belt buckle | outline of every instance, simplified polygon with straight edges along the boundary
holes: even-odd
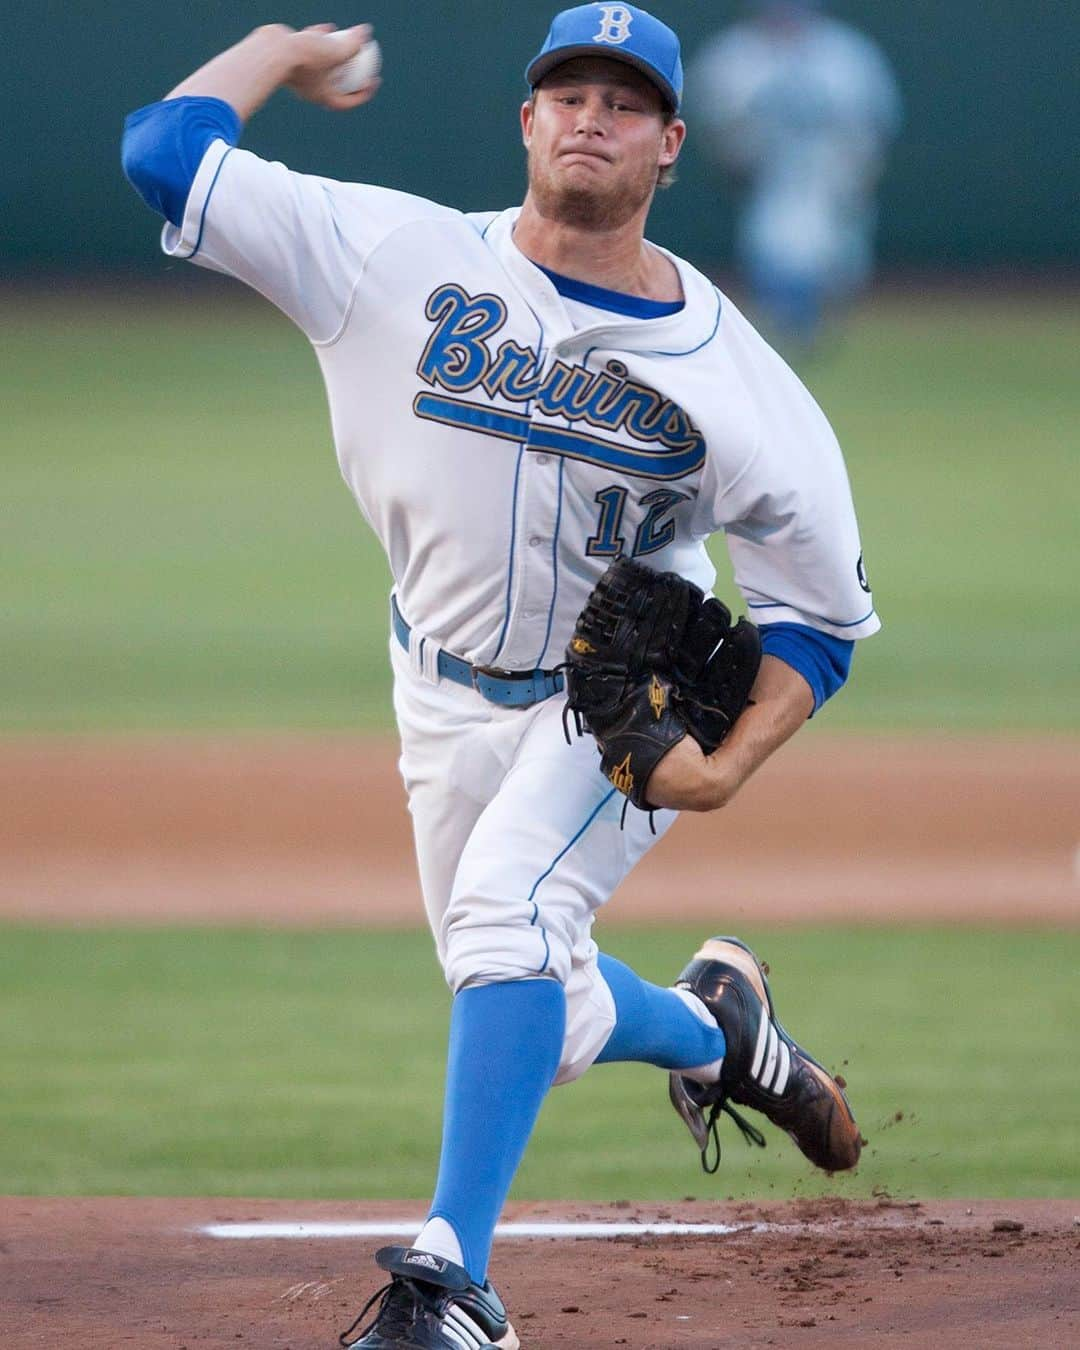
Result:
[[[485,677],[496,680],[514,682],[519,682],[523,680],[532,678],[532,672],[520,672],[489,666],[472,665],[471,670],[472,681],[474,689],[478,689],[479,677]]]
[[[472,670],[473,688],[487,701],[500,705],[518,708],[528,707],[539,701],[536,691],[535,672],[512,671],[492,666],[474,666]],[[481,686],[484,680],[497,682],[506,693],[502,698],[493,692],[486,692]]]

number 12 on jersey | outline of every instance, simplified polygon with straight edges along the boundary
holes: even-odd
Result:
[[[674,520],[662,518],[680,502],[691,499],[686,495],[669,489],[656,489],[642,496],[637,504],[647,512],[636,531],[632,550],[627,554],[622,529],[629,490],[614,484],[596,493],[594,499],[600,508],[596,533],[587,540],[586,551],[588,556],[613,558],[620,555],[638,557],[657,552],[671,542],[675,533]]]

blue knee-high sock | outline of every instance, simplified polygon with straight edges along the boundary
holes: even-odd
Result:
[[[610,1037],[597,1059],[597,1063],[629,1061],[644,1062],[668,1069],[687,1069],[711,1063],[723,1057],[726,1049],[725,1038],[719,1027],[702,1022],[672,990],[653,985],[643,980],[631,968],[602,953],[599,957],[599,969],[615,1000],[617,1021]]]
[[[441,1217],[455,1229],[470,1277],[484,1283],[494,1230],[542,1103],[558,1068],[565,1034],[566,1001],[563,987],[554,980],[543,979],[495,984],[464,989],[454,999],[451,1018],[442,1143],[437,1186],[429,1218]]]

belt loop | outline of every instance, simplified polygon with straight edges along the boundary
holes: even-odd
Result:
[[[425,644],[424,636],[414,627],[409,630],[408,641],[408,654],[411,667],[414,673],[422,677],[424,673],[423,666],[423,655]]]
[[[434,685],[438,685],[441,680],[439,669],[439,658],[441,651],[440,645],[430,638],[421,640],[420,649],[420,673],[423,679]]]
[[[413,672],[426,682],[433,685],[438,685],[441,679],[438,663],[440,652],[439,644],[426,636],[415,627],[410,630],[408,651],[410,663]]]
[[[440,682],[439,661],[441,649],[438,643],[428,638],[416,627],[410,627],[402,615],[395,591],[391,591],[391,624],[398,641],[407,652],[411,670],[427,682],[437,686]]]

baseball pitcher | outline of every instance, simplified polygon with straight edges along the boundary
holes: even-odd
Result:
[[[877,631],[844,464],[828,422],[797,378],[703,274],[643,236],[651,201],[683,147],[681,48],[674,32],[636,5],[588,4],[559,13],[530,65],[519,127],[529,162],[524,204],[474,215],[392,189],[301,174],[238,148],[243,124],[281,85],[329,109],[351,111],[375,95],[374,78],[350,90],[339,69],[371,43],[370,29],[262,27],[126,122],[122,163],[137,192],[164,217],[163,251],[247,282],[288,314],[312,342],[326,383],[337,455],[345,481],[388,554],[394,581],[388,616],[395,708],[426,913],[453,997],[441,1157],[429,1217],[412,1248],[384,1247],[376,1260],[389,1277],[341,1341],[353,1347],[518,1347],[519,1341],[487,1273],[494,1228],[547,1090],[603,1062],[636,1061],[664,1069],[672,1102],[706,1158],[722,1110],[759,1141],[763,1137],[736,1105],[759,1111],[823,1169],[853,1167],[861,1138],[840,1086],[778,1023],[761,963],[735,938],[708,938],[670,989],[654,986],[596,948],[593,917],[681,809],[714,811],[845,682],[854,641]],[[710,595],[715,578],[704,541],[723,531],[751,624]]]

